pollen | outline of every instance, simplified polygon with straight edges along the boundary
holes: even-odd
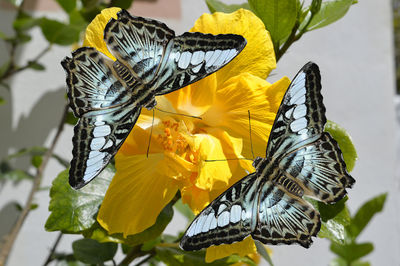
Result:
[[[164,149],[166,151],[178,154],[179,155],[183,155],[189,146],[186,140],[179,131],[179,123],[170,121],[171,120],[167,120],[162,122],[162,126],[164,127],[163,132],[163,134],[158,134],[157,139],[161,145]]]

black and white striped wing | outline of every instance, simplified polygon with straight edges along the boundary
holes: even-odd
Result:
[[[257,224],[252,233],[252,238],[260,241],[265,244],[288,244],[297,243],[307,248],[311,245],[312,241],[311,237],[316,236],[320,228],[320,215],[312,206],[301,197],[302,195],[297,195],[289,190],[285,186],[279,185],[267,180],[259,190],[258,195],[259,202],[257,210]],[[292,187],[287,183],[291,180],[287,179],[285,185]]]
[[[182,35],[176,37],[168,44],[166,53],[168,56],[161,66],[159,76],[155,84],[157,95],[166,94],[195,82],[215,72],[227,64],[239,54],[243,49],[247,42],[242,36],[233,34],[221,34],[217,35],[205,34],[197,32],[192,33],[187,32]]]
[[[185,250],[191,251],[206,248],[212,245],[228,244],[242,240],[251,234],[251,225],[254,224],[254,213],[256,213],[257,203],[257,178],[255,172],[245,177],[236,183],[212,202],[195,218],[186,231],[180,242],[180,247]]]
[[[72,59],[67,57],[63,60],[62,64],[67,74],[68,93],[69,104],[75,115],[79,119],[77,124],[74,129],[73,146],[73,157],[71,164],[69,179],[70,185],[76,189],[83,187],[102,171],[120,147],[135,123],[141,109],[130,104],[130,96],[127,90],[118,79],[114,77],[110,68],[112,61],[103,56],[95,49],[85,47],[74,51]]]
[[[335,140],[331,137],[329,133],[324,132],[324,127],[326,122],[325,109],[321,92],[321,81],[319,69],[317,65],[310,62],[303,67],[296,76],[290,85],[283,99],[270,134],[267,150],[266,158],[276,159],[279,163],[279,167],[285,172],[285,176],[293,178],[303,184],[306,189],[306,194],[326,203],[338,202],[346,193],[346,188],[350,188],[355,181],[347,172],[345,163],[340,149]]]
[[[127,11],[122,10],[117,14],[119,18],[110,20],[105,28],[104,37],[108,47],[115,57],[134,74],[135,78],[143,84],[151,84],[155,89],[156,95],[162,95],[184,87],[205,77],[221,68],[231,61],[246,46],[246,41],[242,36],[233,34],[224,34],[216,35],[188,32],[176,37],[174,31],[159,21],[130,15]]]

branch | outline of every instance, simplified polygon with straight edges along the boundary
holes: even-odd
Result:
[[[9,234],[5,236],[3,240],[3,244],[0,251],[0,266],[4,266],[7,260],[9,254],[21,228],[31,208],[34,196],[40,187],[42,179],[43,173],[52,155],[61,133],[64,127],[64,123],[68,110],[68,105],[66,105],[61,119],[59,123],[57,131],[49,149],[47,151],[40,166],[37,171],[32,188],[28,197],[26,204],[19,217],[17,221]]]
[[[63,235],[63,234],[64,233],[60,232],[57,237],[55,242],[43,266],[47,266],[53,259],[53,256],[58,245]]]

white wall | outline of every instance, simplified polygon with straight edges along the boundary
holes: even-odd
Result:
[[[349,191],[349,207],[353,213],[365,200],[384,192],[390,193],[383,213],[376,217],[361,236],[362,241],[372,241],[375,246],[374,252],[366,258],[374,265],[400,265],[400,216],[397,212],[399,205],[399,182],[395,178],[395,133],[400,134],[395,129],[396,124],[393,100],[394,92],[394,74],[390,1],[363,0],[353,7],[343,19],[329,27],[306,34],[300,41],[292,46],[279,63],[271,82],[286,74],[291,79],[303,64],[310,60],[319,64],[322,75],[323,92],[328,118],[342,125],[352,136],[359,155],[359,159],[352,174],[356,181],[354,188]],[[69,47],[54,47],[50,54],[45,56],[43,61],[47,67],[46,72],[28,71],[11,79],[12,98],[2,90],[0,95],[6,98],[8,104],[0,106],[1,136],[0,158],[12,151],[31,145],[48,145],[55,131],[64,101],[64,74],[59,62],[71,52]],[[14,246],[8,265],[41,265],[57,234],[44,232],[44,224],[48,216],[48,190],[37,193],[35,200],[41,207],[31,212]],[[329,242],[323,239],[316,239],[312,247],[307,250],[297,246],[283,246],[273,247],[275,265],[327,265],[333,256],[329,249]],[[0,184],[0,209],[6,206],[0,213],[0,234],[4,234],[6,227],[13,223],[16,214],[8,204],[13,200],[23,204],[30,188],[29,182],[24,182],[16,187],[11,183]],[[181,0],[181,19],[169,18],[160,18],[179,33],[188,30],[202,13],[207,12],[207,8],[203,1],[195,0]],[[22,61],[35,55],[46,43],[38,30],[34,29],[32,33],[33,41],[17,54]],[[72,127],[67,126],[56,149],[56,153],[71,158]],[[43,186],[50,186],[51,182],[62,169],[57,163],[51,162],[45,173]],[[12,14],[8,11],[0,10],[0,30],[6,31],[12,21]],[[62,241],[60,250],[69,251],[72,237],[68,236]],[[61,13],[47,10],[46,15],[57,18]],[[5,50],[0,46],[0,63],[6,58]],[[172,225],[168,227],[168,231],[174,231],[180,218]],[[29,162],[21,160],[20,164],[26,166]]]

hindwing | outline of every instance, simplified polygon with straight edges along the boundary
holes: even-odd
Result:
[[[240,241],[251,234],[251,227],[255,225],[253,214],[257,211],[252,208],[257,208],[256,199],[257,195],[256,174],[254,173],[245,177],[236,183],[207,206],[193,221],[186,231],[180,243],[181,248],[185,250],[197,250],[214,245],[224,244]]]

